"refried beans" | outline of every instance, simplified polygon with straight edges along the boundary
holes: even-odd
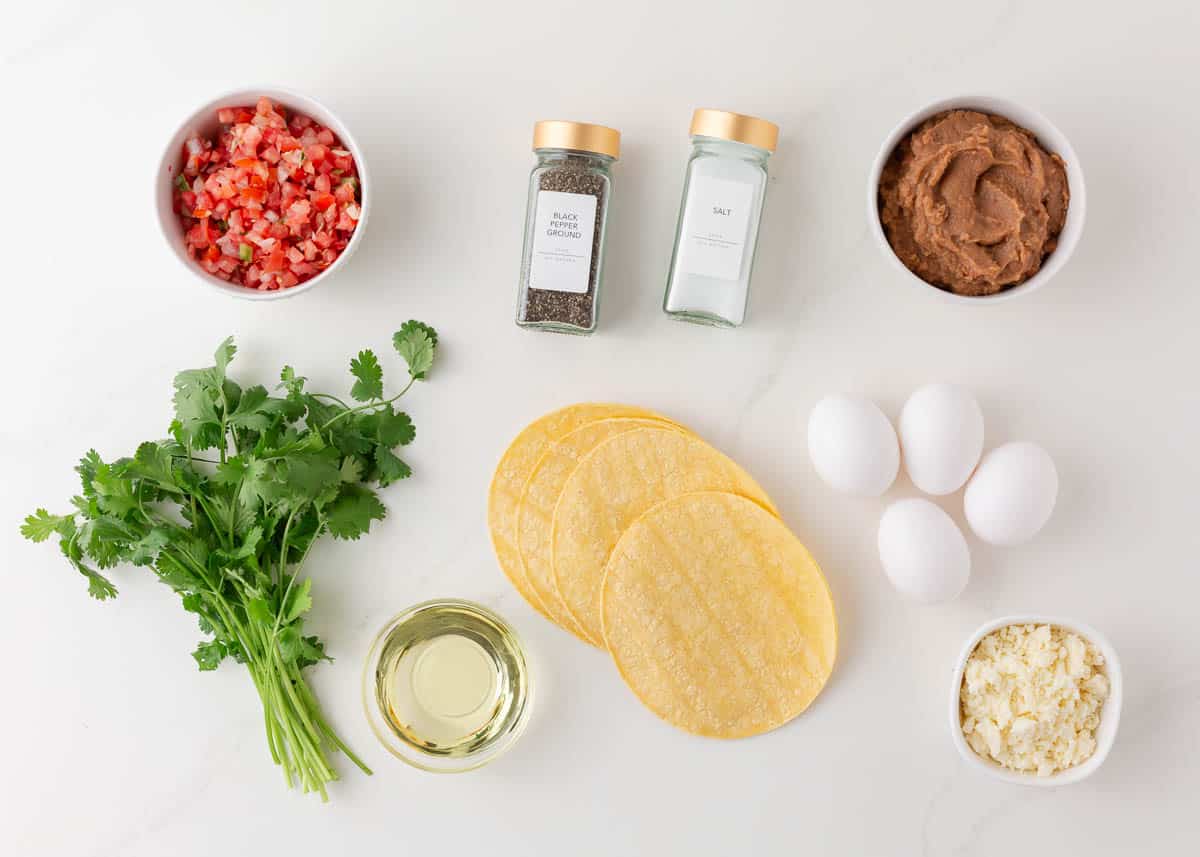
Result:
[[[960,295],[984,296],[1016,286],[1033,276],[1056,246],[1065,222],[1070,194],[1063,159],[1043,149],[1031,132],[1000,116],[969,110],[951,110],[928,119],[898,144],[882,172],[879,184],[879,217],[895,254],[914,274],[933,285]]]

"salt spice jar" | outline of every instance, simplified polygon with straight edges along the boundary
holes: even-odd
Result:
[[[541,121],[534,126],[533,147],[537,160],[530,177],[516,323],[521,326],[574,334],[591,334],[596,328],[602,271],[606,220],[611,192],[611,166],[619,156],[620,134],[616,130],[599,125],[562,121]]]
[[[663,308],[668,315],[681,320],[733,328],[743,323],[767,180],[767,161],[776,148],[779,128],[769,121],[741,114],[700,108],[694,112],[690,130],[693,149],[687,167],[680,214]]]

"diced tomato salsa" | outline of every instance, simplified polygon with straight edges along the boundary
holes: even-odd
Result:
[[[203,269],[227,281],[258,290],[286,289],[308,280],[330,266],[349,243],[361,215],[361,192],[355,160],[331,131],[308,117],[293,112],[290,116],[264,96],[255,107],[223,108],[217,112],[221,128],[215,141],[193,136],[184,144],[184,168],[175,178],[174,201],[184,226],[186,250]]]

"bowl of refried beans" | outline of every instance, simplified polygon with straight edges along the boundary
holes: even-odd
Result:
[[[868,182],[868,216],[870,228],[886,257],[902,272],[905,280],[927,292],[958,303],[994,303],[1030,293],[1045,284],[1067,263],[1082,233],[1086,203],[1084,180],[1079,161],[1067,138],[1041,114],[1005,99],[989,96],[967,96],[936,101],[906,117],[886,138],[874,162]]]

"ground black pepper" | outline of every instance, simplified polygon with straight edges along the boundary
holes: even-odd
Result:
[[[520,309],[519,320],[523,322],[547,322],[563,324],[587,330],[593,328],[595,317],[595,299],[601,252],[600,244],[606,203],[607,179],[595,172],[593,160],[585,156],[569,155],[543,171],[538,178],[538,190],[590,195],[597,198],[588,286],[586,293],[576,293],[526,288],[524,304]]]
[[[533,148],[538,160],[530,176],[526,228],[516,320],[518,325],[566,333],[591,334],[596,328],[603,264],[602,260],[611,177],[610,167],[619,158],[620,132],[606,126],[560,120],[544,120],[534,125]]]

